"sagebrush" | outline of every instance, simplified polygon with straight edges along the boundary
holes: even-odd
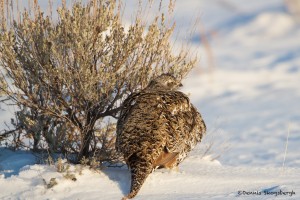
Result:
[[[1,103],[12,102],[18,109],[12,122],[14,130],[2,131],[2,136],[8,136],[12,134],[17,138],[14,142],[15,147],[22,147],[25,139],[32,141],[28,147],[37,150],[46,150],[52,153],[58,152],[63,154],[77,162],[86,157],[96,156],[101,161],[114,161],[120,159],[114,150],[115,132],[115,123],[113,118],[117,118],[122,105],[122,101],[129,95],[146,87],[149,81],[163,73],[171,73],[180,80],[196,65],[196,59],[190,56],[188,50],[183,48],[175,54],[169,41],[174,31],[175,24],[166,19],[170,11],[164,12],[159,8],[156,17],[146,23],[142,16],[142,12],[137,12],[132,24],[125,26],[122,21],[122,15],[124,2],[113,0],[91,0],[86,3],[74,2],[70,9],[66,5],[66,1],[62,1],[62,5],[57,10],[58,17],[54,17],[51,0],[49,2],[49,10],[48,14],[43,13],[37,1],[31,1],[29,10],[19,10],[18,1],[7,1],[1,0],[0,7],[1,16],[0,45],[0,63],[1,67],[0,82]],[[18,15],[14,13],[17,7]]]

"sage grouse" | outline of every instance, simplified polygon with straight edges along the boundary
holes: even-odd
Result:
[[[151,81],[145,89],[140,92],[131,94],[124,102],[117,125],[117,132],[116,147],[117,151],[122,153],[127,164],[131,170],[131,187],[130,192],[124,199],[135,197],[148,175],[156,168],[172,168],[177,166],[187,155],[187,154],[201,139],[206,130],[205,124],[201,116],[194,106],[190,103],[189,99],[185,94],[176,90],[182,85],[174,77],[168,74],[164,74]]]

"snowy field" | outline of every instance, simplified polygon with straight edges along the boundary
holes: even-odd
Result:
[[[247,199],[300,199],[300,71],[300,26],[290,14],[281,0],[238,0],[219,1],[187,0],[177,2],[174,15],[177,22],[177,28],[180,32],[178,42],[184,41],[185,33],[190,27],[195,16],[200,16],[202,25],[206,30],[213,58],[213,67],[209,66],[212,62],[208,57],[208,52],[203,43],[203,35],[196,31],[190,44],[196,48],[200,57],[200,63],[183,82],[184,86],[183,91],[188,94],[201,113],[208,127],[208,133],[204,140],[179,167],[179,171],[158,170],[151,174],[135,199]],[[78,171],[78,166],[71,166],[70,172],[76,176],[76,181],[64,178],[65,173],[58,173],[55,166],[36,165],[36,157],[27,152],[12,152],[6,149],[0,148],[0,199],[67,199],[71,200],[76,199],[120,199],[129,192],[130,174],[126,167],[120,168],[106,168],[97,172],[84,168]],[[10,113],[0,110],[0,125]],[[48,189],[51,178],[55,178],[57,185]],[[204,155],[204,150],[212,144],[210,151]],[[129,9],[134,3],[128,3]]]

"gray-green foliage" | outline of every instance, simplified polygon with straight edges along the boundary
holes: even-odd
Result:
[[[114,150],[114,123],[103,124],[103,118],[110,116],[117,118],[122,102],[129,94],[145,87],[151,79],[163,73],[173,73],[178,79],[182,79],[195,64],[195,59],[188,59],[188,52],[183,49],[177,54],[173,53],[169,40],[174,30],[174,25],[165,23],[165,16],[162,12],[148,25],[142,21],[141,15],[137,15],[135,20],[129,27],[125,27],[121,20],[122,10],[118,2],[111,0],[93,0],[86,4],[75,3],[70,10],[63,6],[58,9],[58,21],[41,12],[39,7],[36,3],[31,9],[32,16],[27,10],[23,12],[20,20],[15,20],[11,26],[4,26],[2,21],[0,36],[0,64],[3,68],[0,77],[0,92],[3,98],[9,97],[21,110],[16,113],[19,122],[15,126],[22,129],[22,133],[31,135],[35,140],[36,145],[42,140],[51,151],[60,151],[77,155],[77,160],[81,160],[85,156],[95,155],[98,151],[101,160],[113,160],[118,158]]]

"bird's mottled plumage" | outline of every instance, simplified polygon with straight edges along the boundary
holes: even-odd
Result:
[[[201,116],[194,106],[190,103],[189,98],[184,94],[176,89],[181,85],[172,75],[164,74],[150,82],[146,88],[140,92],[131,94],[124,102],[122,110],[117,125],[117,136],[116,147],[118,151],[122,153],[127,164],[131,170],[131,188],[130,193],[124,198],[133,198],[138,192],[148,175],[155,169],[159,167],[172,168],[178,165],[187,155],[187,154],[201,139],[206,130],[205,124]]]

